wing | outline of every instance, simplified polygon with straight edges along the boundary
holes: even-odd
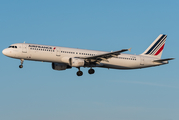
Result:
[[[120,53],[127,51],[131,51],[131,47],[130,49],[123,49],[118,51],[112,52],[107,53],[94,56],[86,57],[82,57],[80,58],[85,59],[86,62],[95,63],[99,64],[101,61],[107,61],[108,63],[108,59],[114,57],[118,57],[116,56],[120,55]]]

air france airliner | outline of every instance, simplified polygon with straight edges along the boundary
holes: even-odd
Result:
[[[82,77],[83,73],[80,69],[80,67],[86,67],[90,68],[88,71],[89,74],[94,74],[95,72],[94,67],[99,67],[111,69],[137,69],[156,66],[167,64],[169,60],[173,60],[174,58],[161,59],[162,54],[167,36],[168,35],[160,34],[155,40],[142,54],[138,55],[127,54],[123,54],[123,52],[132,50],[130,49],[123,49],[118,51],[110,52],[99,51],[82,49],[72,48],[54,46],[44,45],[35,44],[19,43],[10,45],[10,46],[2,51],[2,53],[6,56],[13,58],[20,59],[21,63],[21,65],[19,65],[19,68],[23,68],[23,64],[24,60],[40,61],[53,63],[52,64],[52,69],[57,70],[65,70],[74,67],[78,68],[77,75]]]

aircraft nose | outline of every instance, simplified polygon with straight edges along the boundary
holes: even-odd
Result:
[[[3,54],[7,56],[7,49],[4,49],[2,52]]]

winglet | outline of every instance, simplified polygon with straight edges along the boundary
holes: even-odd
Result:
[[[131,49],[133,48],[130,48],[127,50],[131,52]]]

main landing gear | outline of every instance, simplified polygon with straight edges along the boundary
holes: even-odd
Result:
[[[89,75],[90,74],[94,74],[95,72],[95,70],[91,68],[88,70]]]
[[[82,76],[83,74],[83,73],[80,69],[80,67],[78,67],[79,72],[78,70],[77,75],[78,76]]]
[[[80,67],[78,67],[78,71],[79,70],[76,74],[78,75],[76,76],[82,76],[83,74],[83,73],[80,69]],[[90,74],[94,74],[95,72],[95,70],[91,68],[88,70],[89,75]]]
[[[20,59],[21,61],[21,65],[19,65],[19,68],[23,68],[23,65],[24,59]]]

